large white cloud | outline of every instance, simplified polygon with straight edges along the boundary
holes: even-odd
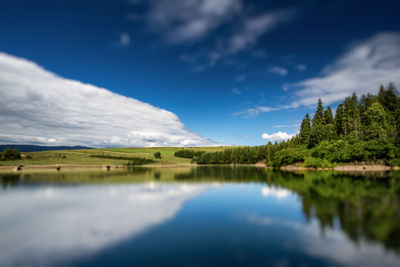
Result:
[[[288,107],[297,107],[303,105],[315,105],[320,97],[325,104],[333,103],[342,100],[354,92],[360,95],[368,93],[376,93],[380,85],[392,82],[398,85],[400,84],[400,33],[396,32],[383,32],[375,35],[366,40],[356,43],[343,55],[334,62],[325,67],[320,76],[304,80],[295,85],[301,88],[295,94],[296,100],[291,103]]]
[[[262,134],[262,138],[266,140],[273,141],[271,142],[278,141],[283,141],[291,139],[293,136],[294,138],[294,134],[289,134],[285,132],[280,131],[275,133],[270,134],[264,133]]]
[[[86,145],[95,147],[110,146],[202,146],[215,145],[216,143],[187,130],[175,114],[129,97],[125,97],[105,89],[73,80],[62,78],[30,61],[0,52],[0,143],[50,144],[55,145]]]

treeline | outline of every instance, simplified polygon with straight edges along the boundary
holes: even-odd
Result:
[[[202,154],[206,153],[206,151],[192,150],[184,149],[183,149],[176,151],[173,156],[185,158],[189,158],[194,159],[192,158],[197,158],[201,157]]]
[[[124,165],[127,165],[129,166],[134,165],[141,165],[154,163],[154,161],[150,159],[135,157],[124,157],[120,156],[104,155],[90,155],[90,157],[103,158],[107,159],[120,160],[129,160],[129,162]]]
[[[371,161],[382,161],[387,164],[400,165],[400,96],[392,83],[385,88],[381,86],[378,95],[367,94],[358,98],[355,93],[338,105],[334,116],[331,107],[324,108],[321,100],[318,101],[317,108],[312,118],[309,114],[306,114],[301,124],[299,134],[287,141],[272,144],[271,142],[263,146],[231,148],[216,152],[204,152],[199,155],[194,155],[194,151],[184,150],[187,156],[199,164],[250,164],[263,161],[270,167],[277,167],[301,162],[304,166],[315,167],[331,167],[336,163]],[[178,154],[183,152],[177,151]]]
[[[278,150],[267,164],[276,167],[301,162],[306,166],[315,167],[329,167],[335,163],[374,161],[380,160],[387,164],[398,165],[400,156],[399,146],[400,142],[400,98],[396,89],[393,84],[389,84],[386,89],[381,85],[378,95],[364,94],[360,99],[354,94],[338,105],[335,117],[330,107],[324,108],[321,100],[318,101],[317,109],[312,119],[307,113],[301,124],[299,134],[290,140],[281,144],[284,148]]]
[[[200,164],[232,164],[230,163],[239,164],[251,164],[256,163],[260,161],[264,161],[268,155],[267,146],[263,146],[245,147],[239,147],[226,149],[222,151],[212,152],[201,151],[193,150],[180,150],[175,152],[175,156],[189,158],[191,158],[193,162]]]

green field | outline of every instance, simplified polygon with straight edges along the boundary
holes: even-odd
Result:
[[[191,148],[169,147],[153,147],[151,148],[114,148],[94,149],[72,150],[51,151],[37,152],[21,152],[23,159],[19,160],[14,160],[0,161],[0,166],[32,165],[112,165],[122,165],[128,163],[130,160],[118,159],[112,159],[92,157],[91,156],[96,155],[122,157],[136,157],[150,159],[154,160],[153,165],[162,164],[191,164],[191,159],[182,158],[174,156],[174,152],[178,150],[184,149],[208,151],[221,151],[227,147],[195,147]],[[154,152],[161,152],[161,159],[154,159]]]

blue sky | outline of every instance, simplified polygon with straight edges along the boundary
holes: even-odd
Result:
[[[358,93],[376,92],[380,83],[399,82],[400,48],[400,20],[398,13],[400,1],[298,1],[192,0],[188,1],[170,0],[70,1],[33,1],[3,0],[0,6],[0,50],[6,63],[8,57],[16,57],[14,62],[25,59],[42,67],[47,71],[63,78],[107,89],[114,93],[141,101],[175,114],[188,132],[197,134],[211,142],[241,145],[259,145],[271,140],[279,140],[297,132],[299,124],[306,112],[313,112],[316,101],[319,97],[334,107],[337,102],[354,91]],[[41,142],[41,136],[55,144],[64,144],[104,146],[121,145],[174,145],[174,143],[156,141],[164,130],[151,128],[152,137],[145,136],[146,142],[124,142],[120,135],[110,133],[107,137],[118,141],[85,143],[87,132],[70,140],[61,140],[38,123],[16,125],[14,129],[0,131],[0,142],[30,142],[30,136]],[[15,121],[15,108],[3,102],[2,123]],[[23,86],[18,84],[10,89],[5,81],[0,81],[2,96]],[[35,93],[41,90],[40,83],[33,78],[30,82]],[[0,76],[5,76],[9,66],[5,63],[0,68]],[[38,116],[49,115],[53,110],[44,108]],[[26,88],[24,98],[18,101],[31,101]],[[12,69],[20,77],[25,75],[21,69]],[[74,101],[72,95],[69,102],[59,104],[67,107]],[[41,100],[50,98],[41,91]],[[151,118],[147,124],[158,123]],[[26,118],[27,113],[19,113]],[[146,125],[145,119],[140,125]]]

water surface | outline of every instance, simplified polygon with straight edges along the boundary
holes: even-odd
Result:
[[[331,172],[313,172],[301,174],[268,171],[253,167],[198,167],[194,168],[136,168],[120,171],[77,171],[18,173],[0,173],[2,188],[0,194],[0,266],[134,266],[208,266],[212,265],[337,266],[400,266],[400,179],[398,173],[363,176],[344,175]]]

